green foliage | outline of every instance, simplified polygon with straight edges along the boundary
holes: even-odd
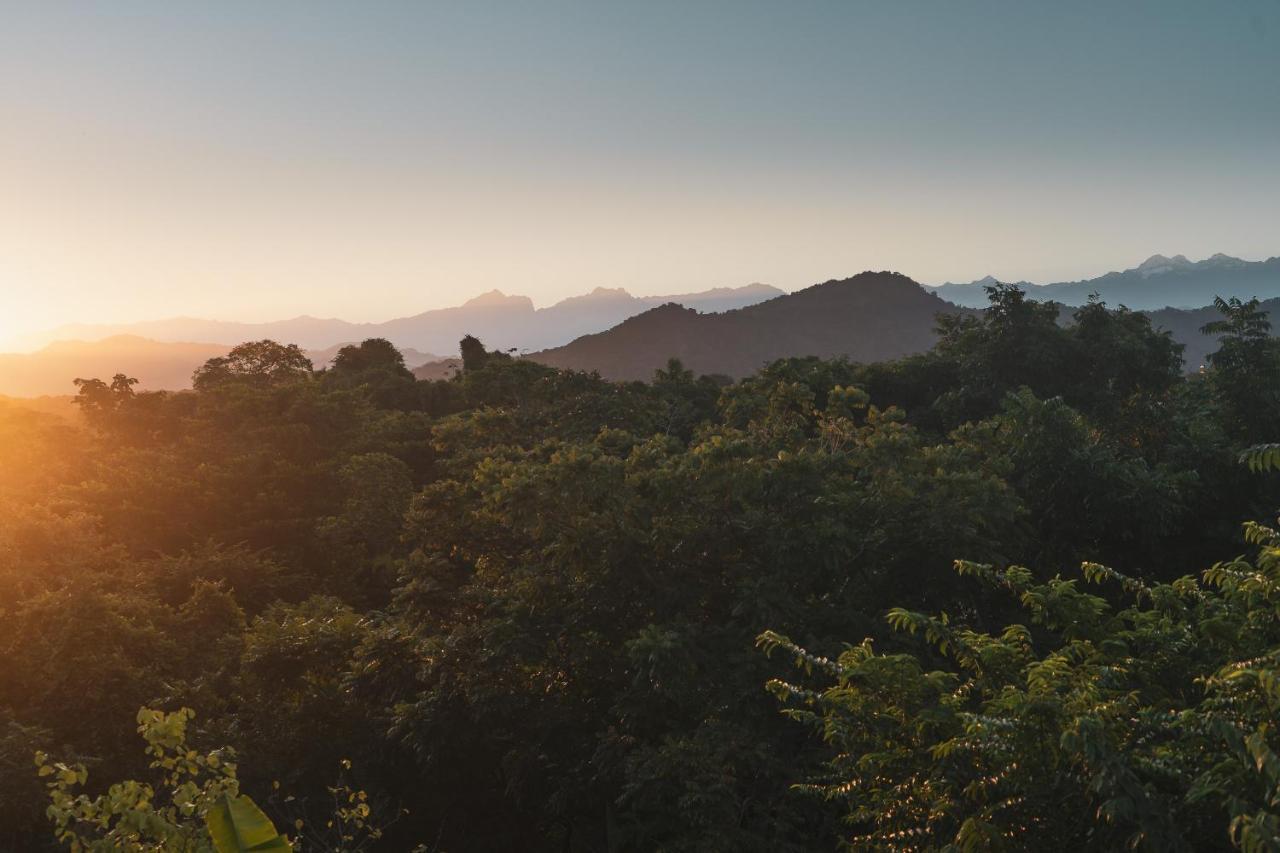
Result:
[[[292,795],[281,796],[279,783],[273,783],[277,793],[268,801],[282,812],[295,814],[293,825],[297,832],[295,846],[299,849],[357,853],[376,848],[384,838],[387,829],[409,813],[405,808],[394,814],[387,814],[390,810],[371,800],[367,792],[351,786],[346,778],[354,766],[349,759],[341,759],[339,776],[335,783],[326,787],[327,798],[319,798],[319,814],[309,810],[306,802]],[[426,844],[413,846],[412,853],[426,853]]]
[[[403,377],[411,378],[412,374],[407,369],[402,355],[389,341],[379,338],[365,340],[357,345],[348,345],[341,348],[333,360],[333,371],[340,373],[364,374],[370,371],[384,371]]]
[[[98,422],[106,421],[133,400],[135,396],[132,386],[139,380],[117,373],[109,385],[98,379],[75,379],[74,384],[78,390],[74,401],[91,421]]]
[[[187,708],[170,713],[144,708],[137,713],[138,733],[144,738],[155,784],[133,780],[114,783],[95,797],[83,791],[90,775],[83,764],[54,761],[42,750],[35,753],[37,776],[45,781],[49,805],[46,811],[59,841],[73,851],[189,851],[193,853],[249,853],[255,851],[321,850],[336,853],[359,853],[383,837],[385,827],[397,819],[377,816],[366,791],[349,786],[342,778],[326,790],[332,798],[328,813],[315,816],[316,829],[300,817],[293,822],[299,835],[294,841],[278,832],[268,815],[248,796],[242,793],[233,749],[201,752],[188,746],[187,735],[195,713]],[[344,772],[351,770],[352,763],[344,758],[341,763]],[[285,805],[297,800],[292,795],[282,798]]]
[[[93,796],[79,791],[89,780],[85,765],[54,762],[41,751],[34,757],[39,777],[46,778],[50,805],[47,811],[59,841],[76,851],[188,851],[224,853],[249,849],[290,850],[288,842],[281,838],[276,846],[257,848],[242,846],[237,840],[251,837],[240,832],[251,827],[245,816],[258,811],[240,795],[233,754],[225,751],[200,752],[187,746],[187,727],[194,714],[189,708],[167,713],[144,708],[137,713],[138,733],[142,735],[158,784],[130,780],[113,784],[103,793]],[[236,804],[234,812],[222,817],[216,812],[229,806],[229,801]],[[262,822],[254,820],[254,834],[262,835]],[[275,836],[268,820],[264,825]]]
[[[362,389],[379,408],[413,411],[422,407],[422,396],[413,375],[406,366],[402,355],[390,342],[383,339],[369,339],[358,345],[343,346],[333,359],[332,368],[323,374],[322,380],[333,388],[350,389]]]
[[[313,368],[311,362],[296,344],[282,345],[270,340],[239,344],[231,350],[227,356],[210,359],[193,375],[193,384],[197,391],[207,391],[237,385],[263,386],[292,382],[309,377]]]
[[[368,713],[348,688],[347,681],[358,648],[368,639],[369,626],[352,607],[333,597],[314,596],[296,604],[274,603],[246,626],[236,650],[236,673],[214,726],[219,735],[254,757],[254,768],[246,778],[260,787],[277,781],[299,796],[319,797],[325,793],[316,780],[323,778],[349,754],[378,756],[381,740],[366,718]],[[388,770],[396,763],[390,755],[378,758]],[[199,698],[215,707],[218,698]]]
[[[1002,475],[1021,497],[1034,532],[1022,553],[1044,569],[1056,570],[1101,554],[1113,560],[1146,560],[1159,550],[1162,540],[1188,520],[1187,501],[1200,482],[1197,474],[1163,463],[1153,463],[1136,450],[1097,429],[1061,399],[1039,400],[1027,388],[1006,397],[997,416],[959,428],[953,435],[960,444],[971,445],[1004,465]]]
[[[1162,407],[1183,378],[1181,348],[1167,332],[1154,330],[1146,316],[1123,308],[1111,309],[1094,299],[1067,319],[1057,304],[1031,301],[1021,289],[1004,284],[987,288],[991,306],[982,316],[960,315],[939,317],[939,341],[933,352],[886,365],[873,365],[860,370],[860,377],[879,401],[903,404],[923,427],[940,432],[996,414],[1005,396],[1025,387],[1041,399],[1058,397],[1096,423],[1106,425],[1114,436],[1135,444],[1159,439]]]
[[[1263,444],[1250,447],[1241,453],[1240,461],[1248,466],[1250,472],[1257,472],[1272,471],[1280,467],[1280,444]]]
[[[482,797],[460,760],[496,771],[513,797],[497,824],[514,830],[493,845],[511,845],[530,821],[549,838],[568,832],[588,846],[678,850],[800,850],[814,817],[807,805],[776,803],[770,794],[785,780],[792,747],[757,695],[765,670],[744,655],[760,625],[776,620],[828,636],[853,618],[870,625],[875,611],[865,603],[889,589],[917,588],[922,601],[949,596],[933,579],[946,567],[945,546],[983,552],[987,541],[1005,536],[1017,513],[1014,499],[972,450],[927,444],[894,412],[881,412],[856,388],[779,380],[747,414],[740,395],[729,401],[746,421],[743,428],[704,426],[687,447],[671,435],[644,438],[609,428],[578,440],[490,432],[472,416],[437,430],[444,476],[421,493],[409,516],[413,549],[394,608],[396,631],[407,631],[416,689],[395,711],[392,731],[420,755],[429,773]],[[372,661],[384,666],[385,652],[377,646]],[[673,368],[659,382],[680,382]]]
[[[488,364],[491,360],[503,358],[502,354],[488,352],[480,340],[468,334],[460,342],[460,353],[463,363],[463,370],[469,372],[479,370]]]
[[[1216,299],[1215,304],[1223,318],[1207,324],[1201,330],[1206,334],[1218,336],[1219,348],[1209,356],[1210,379],[1231,431],[1243,441],[1262,441],[1272,436],[1280,413],[1280,343],[1270,335],[1271,323],[1256,298],[1244,302],[1234,297],[1229,300]]]
[[[64,484],[75,479],[87,455],[87,432],[67,420],[54,415],[9,405],[0,400],[0,502],[7,506],[13,503],[13,511],[40,501]]]
[[[192,392],[141,393],[127,377],[82,381],[75,422],[0,406],[0,770],[0,849],[41,849],[48,795],[25,767],[36,749],[65,756],[67,809],[93,808],[108,824],[67,823],[92,844],[138,811],[210,845],[201,815],[185,814],[137,753],[127,721],[139,707],[202,707],[204,736],[252,758],[234,783],[205,767],[200,778],[227,787],[226,818],[242,785],[300,847],[339,850],[497,850],[807,851],[850,840],[867,847],[1102,849],[1131,844],[1206,849],[1271,843],[1274,692],[1271,539],[1266,527],[1247,527],[1260,557],[1223,563],[1199,583],[1183,578],[1221,554],[1241,552],[1239,519],[1265,520],[1280,504],[1276,478],[1251,477],[1239,457],[1264,470],[1280,459],[1268,439],[1271,345],[1247,306],[1226,303],[1221,352],[1205,375],[1182,376],[1177,348],[1137,314],[1092,303],[1071,316],[999,287],[985,316],[943,320],[933,352],[877,366],[813,358],[784,359],[739,382],[695,376],[674,359],[643,384],[557,370],[464,340],[464,371],[448,381],[417,382],[385,340],[344,347],[329,369],[315,372],[296,348],[258,341],[204,367]],[[831,746],[786,719],[760,686],[778,671],[751,643],[767,627],[765,644],[794,655],[809,675],[774,686],[793,717],[821,727]],[[1087,579],[1062,577],[1085,560]],[[1098,564],[1131,566],[1128,579]],[[100,777],[150,781],[96,785]]]
[[[831,749],[825,769],[800,787],[839,807],[850,828],[844,840],[853,849],[950,850],[1027,849],[1111,850],[1125,847],[1152,850],[1207,850],[1232,845],[1251,851],[1280,847],[1280,765],[1273,723],[1280,692],[1280,535],[1260,525],[1249,525],[1247,537],[1259,547],[1258,558],[1217,564],[1198,582],[1191,577],[1149,586],[1097,564],[1084,564],[1084,579],[1103,586],[1107,596],[1082,591],[1075,579],[1037,582],[1028,570],[959,562],[956,571],[1016,599],[1024,619],[991,633],[947,618],[896,608],[887,615],[892,629],[922,638],[940,657],[928,652],[879,654],[868,639],[829,662],[775,632],[762,633],[757,643],[767,651],[784,650],[823,684],[813,687],[774,679],[768,688],[789,707],[789,716],[815,728]]]

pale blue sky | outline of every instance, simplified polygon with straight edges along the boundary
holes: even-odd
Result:
[[[897,269],[925,282],[996,276],[1044,281],[1092,276],[1158,252],[1202,257],[1220,251],[1256,259],[1280,253],[1280,2],[505,3],[143,2],[41,3],[0,4],[0,336],[67,321],[120,320],[187,314],[259,320],[307,312],[369,321],[454,303],[491,287],[531,295],[539,305],[601,285],[655,294],[763,281],[789,289],[867,269]]]

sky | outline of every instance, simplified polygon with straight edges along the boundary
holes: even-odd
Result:
[[[186,315],[250,321],[309,314],[376,321],[455,304],[491,288],[528,295],[540,306],[602,285],[653,295],[765,281],[788,290],[870,269],[894,269],[927,283],[983,277],[1041,282],[1078,279],[1133,266],[1152,253],[1266,258],[1280,253],[1280,2],[799,2],[320,2],[15,2],[0,0],[0,341],[67,322],[118,322]]]

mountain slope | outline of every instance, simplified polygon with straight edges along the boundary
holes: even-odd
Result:
[[[1184,367],[1190,372],[1205,364],[1209,354],[1217,350],[1216,336],[1206,336],[1199,331],[1206,323],[1221,319],[1221,314],[1211,305],[1207,307],[1188,309],[1169,308],[1145,312],[1151,319],[1153,326],[1170,332],[1175,340],[1185,345],[1184,356]],[[1280,297],[1260,302],[1260,309],[1269,314],[1273,324],[1273,334],[1280,331]]]
[[[536,309],[529,298],[490,291],[455,307],[435,310],[379,323],[358,323],[306,316],[266,323],[243,323],[184,318],[119,325],[67,325],[27,340],[30,346],[41,346],[55,340],[94,340],[125,334],[166,342],[207,341],[229,345],[266,338],[297,344],[310,350],[325,350],[346,342],[382,336],[403,350],[414,349],[427,353],[452,353],[463,335],[474,334],[493,346],[505,349],[541,349],[564,344],[582,335],[607,329],[652,307],[674,301],[706,313],[736,309],[779,295],[783,292],[768,285],[754,284],[736,288],[717,288],[703,292],[668,296],[636,297],[621,289],[598,288],[590,294],[566,299],[546,308]]]
[[[116,373],[124,373],[139,380],[138,390],[182,389],[190,387],[192,372],[210,358],[225,355],[230,347],[219,344],[158,342],[137,336],[121,335],[94,342],[59,341],[33,353],[0,353],[0,394],[17,397],[71,394],[77,393],[72,381],[77,378],[100,378],[108,381]]]
[[[430,381],[451,379],[461,371],[463,367],[462,358],[455,357],[428,362],[415,367],[411,371],[416,379]]]
[[[595,371],[614,379],[648,379],[673,356],[698,373],[720,373],[741,378],[776,358],[809,355],[828,357],[843,355],[860,362],[887,359],[928,349],[935,340],[934,329],[937,314],[978,312],[954,306],[901,274],[868,272],[845,280],[832,281],[740,309],[708,315],[670,303],[628,319],[605,332],[582,336],[568,345],[536,353],[529,357],[552,366]],[[119,371],[140,379],[139,390],[177,390],[189,388],[192,372],[210,357],[224,355],[230,347],[222,344],[158,342],[135,336],[117,336],[96,342],[63,341],[28,354],[0,354],[0,395],[19,397],[73,394],[75,377],[108,379]],[[1146,312],[1156,327],[1169,330],[1185,346],[1186,369],[1195,371],[1216,348],[1214,339],[1199,333],[1201,326],[1219,317],[1212,306],[1192,309],[1164,309]],[[405,357],[419,379],[449,378],[461,367],[458,358],[437,358],[410,349]],[[336,349],[307,352],[318,368],[326,365]],[[1280,319],[1280,297],[1262,303],[1263,310]],[[1062,307],[1062,322],[1069,322],[1074,309]]]
[[[935,340],[934,325],[937,313],[967,312],[947,303],[904,275],[887,272],[866,272],[848,279],[834,280],[751,306],[718,314],[700,314],[672,303],[633,317],[607,332],[584,336],[568,345],[535,353],[529,357],[547,365],[597,371],[613,379],[647,379],[672,356],[697,373],[744,377],[774,359],[790,356],[845,356],[858,361],[884,360],[928,349]]]
[[[15,410],[35,412],[60,418],[73,423],[78,423],[80,415],[79,406],[73,402],[74,397],[68,395],[28,397],[8,397],[0,394],[0,418]]]
[[[607,332],[586,336],[563,347],[533,354],[529,358],[557,367],[597,371],[613,379],[647,379],[672,356],[680,359],[697,373],[722,373],[736,378],[748,375],[767,362],[782,357],[812,355],[827,357],[842,355],[865,363],[928,350],[936,339],[934,328],[937,314],[979,313],[977,308],[957,306],[943,300],[932,291],[897,273],[865,273],[848,279],[824,283],[747,308],[718,315],[702,315],[670,304],[630,319]],[[1202,334],[1199,329],[1221,315],[1210,305],[1191,309],[1166,308],[1144,311],[1156,328],[1169,331],[1174,339],[1185,346],[1184,361],[1187,371],[1196,371],[1217,348],[1216,338]],[[1280,297],[1263,301],[1260,307],[1274,318],[1280,332]],[[1075,308],[1062,306],[1060,322],[1071,323]],[[1043,289],[1030,291],[1033,298],[1042,298]]]
[[[1193,262],[1181,255],[1170,257],[1154,255],[1136,267],[1122,272],[1111,272],[1094,279],[1039,285],[1022,282],[1017,283],[1034,299],[1056,301],[1073,306],[1084,305],[1095,291],[1109,305],[1125,305],[1134,310],[1155,310],[1167,307],[1195,308],[1212,304],[1214,296],[1269,299],[1280,297],[1280,256],[1263,261],[1251,262],[1217,253],[1204,261]],[[971,307],[984,307],[987,301],[984,286],[995,281],[989,276],[985,279],[964,284],[948,283],[931,288],[937,295],[956,304]]]

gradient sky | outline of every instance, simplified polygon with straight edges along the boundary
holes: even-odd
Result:
[[[867,269],[896,269],[928,283],[981,277],[1059,281],[1129,267],[1155,252],[1200,258],[1219,251],[1254,259],[1280,254],[1280,2],[636,2],[632,3],[154,2],[40,2],[0,3],[0,338],[69,321],[118,321],[188,315],[263,321],[305,313],[373,321],[451,304],[491,288],[530,295],[539,305],[601,285],[662,294],[761,281],[789,289]]]

